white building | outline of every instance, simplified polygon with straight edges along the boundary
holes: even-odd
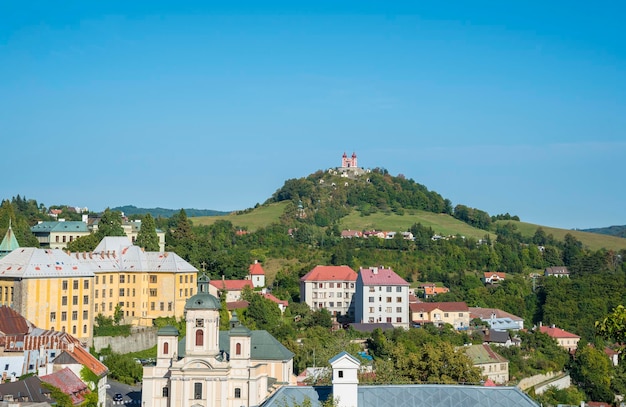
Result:
[[[348,266],[317,266],[300,279],[300,290],[301,302],[304,302],[313,309],[326,309],[336,318],[340,318],[345,316],[352,321],[354,317],[354,308],[353,297],[356,289],[355,284],[357,277],[357,273]]]
[[[409,328],[409,283],[396,274],[392,269],[381,267],[373,267],[369,268],[360,268],[356,282],[355,305],[355,323],[391,323],[396,327]]]
[[[266,331],[252,331],[239,324],[235,313],[232,318],[230,331],[219,332],[220,300],[209,293],[209,279],[203,276],[198,279],[198,293],[188,300],[185,307],[186,330],[187,336],[179,342],[178,331],[170,326],[158,330],[157,357],[156,366],[144,367],[142,391],[142,405],[156,407],[250,407],[259,405],[276,388],[286,384],[296,384],[296,379],[293,373],[293,354]]]

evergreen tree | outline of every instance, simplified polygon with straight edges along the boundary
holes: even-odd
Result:
[[[135,244],[140,247],[148,251],[159,251],[159,240],[158,236],[156,232],[156,228],[154,219],[148,212],[144,217],[141,223],[141,226],[139,231],[137,237]]]

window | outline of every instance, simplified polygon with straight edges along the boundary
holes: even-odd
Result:
[[[109,292],[109,296],[112,297],[113,297],[113,289],[110,289]]]
[[[318,286],[318,288],[323,288],[323,283],[319,283]]]
[[[402,307],[396,307],[396,311],[397,313],[401,313],[402,311]]]
[[[98,313],[98,305],[96,302],[94,305],[94,309],[95,313]]]
[[[391,323],[392,322],[392,318],[391,317],[387,317],[386,320],[387,323]]]
[[[188,275],[185,275],[184,277],[185,283],[188,283]]]
[[[67,306],[67,296],[62,296],[62,306]]]
[[[390,286],[386,287],[386,292],[392,292],[392,288],[393,287]]]
[[[338,372],[338,376],[339,378],[343,378],[344,377],[343,370],[339,370]]]
[[[168,311],[172,311],[172,302],[168,302]]]
[[[149,278],[149,282],[152,283],[157,283],[157,276],[155,275],[150,275]]]
[[[89,290],[89,282],[88,280],[84,280],[83,283],[83,288],[87,290],[88,288]]]
[[[334,288],[334,282],[330,282],[329,284],[329,288]]]
[[[95,276],[95,284],[99,284],[99,276]]]
[[[342,292],[337,292],[337,295],[335,295],[339,298],[343,297],[342,296]]]
[[[337,302],[337,307],[342,307],[342,302]]]
[[[83,311],[83,315],[82,319],[84,320],[87,320],[88,318],[88,311],[86,310]]]
[[[99,291],[98,290],[94,290],[95,298],[98,298]]]
[[[197,382],[195,383],[194,384],[194,398],[199,400],[200,399],[202,398],[202,383]]]
[[[167,342],[166,341],[163,345],[163,354],[166,355],[169,353],[169,343]]]
[[[386,301],[387,303],[391,303],[392,301],[392,297],[386,297]]]
[[[192,296],[194,291],[194,290],[195,289],[191,288],[189,290],[189,295]]]
[[[75,335],[77,330],[75,325],[73,326],[72,327],[72,334],[73,334]]]
[[[329,307],[334,307],[334,302],[329,302]]]
[[[402,323],[402,317],[397,317],[396,320],[397,323]]]
[[[135,297],[136,295],[135,288],[133,288],[132,291],[132,296]]]
[[[190,277],[190,283],[194,284],[193,283],[194,278],[192,274]]]
[[[56,322],[56,312],[50,312],[50,322]]]
[[[237,398],[241,398],[241,389],[239,388],[235,388],[235,390],[234,397]]]
[[[77,280],[73,280],[73,288],[74,290],[78,290],[79,286],[79,281]]]
[[[102,289],[102,298],[106,298],[106,290],[104,289]]]
[[[86,334],[87,332],[87,325],[85,325],[87,324],[83,325],[83,334]]]
[[[109,278],[109,283],[112,284],[113,282],[113,275],[110,275]],[[104,278],[103,279],[104,281]]]
[[[449,316],[449,314],[448,313],[444,313],[444,318],[448,318]]]
[[[506,369],[506,364],[500,364],[500,369],[501,371],[505,371]]]
[[[398,286],[396,288],[396,292],[402,292],[402,287]]]
[[[124,288],[120,288],[119,291],[119,296],[122,297],[125,295],[125,291]]]
[[[237,355],[241,355],[241,343],[237,343],[236,346],[236,350],[235,354]]]
[[[459,317],[463,317],[463,313],[459,313],[458,315]]]
[[[135,277],[137,276],[133,275],[132,278],[133,276],[133,285],[135,282]]]
[[[397,297],[396,300],[396,302],[401,303],[402,301],[402,297]]]
[[[83,304],[87,305],[89,303],[89,299],[88,295],[84,295],[83,298]]]
[[[159,307],[160,311],[164,311],[164,302],[160,302],[159,305]]]
[[[68,288],[68,282],[67,280],[63,280],[62,283],[62,290],[67,290]]]
[[[375,292],[375,287],[369,287],[369,292]]]
[[[375,307],[369,307],[369,313],[374,313],[375,311]]]
[[[188,295],[188,290],[186,287],[184,290],[185,294],[185,297],[189,296]]]
[[[157,295],[157,289],[150,289],[149,291],[149,295],[152,297],[156,297]]]
[[[371,303],[375,302],[374,301],[374,297],[369,297],[368,301]]]
[[[179,297],[182,297],[183,295],[183,290],[181,289],[179,289]]]
[[[154,311],[155,309],[155,302],[151,302],[150,305],[151,311]]]
[[[167,387],[163,387],[162,390],[162,397],[168,397],[169,395],[169,388]]]
[[[109,311],[112,311],[113,309],[112,302],[109,302]]]
[[[63,237],[62,235],[62,240],[65,244],[66,241],[66,238],[68,238],[64,235]]]
[[[121,284],[125,283],[125,275],[119,275],[119,283]]]
[[[73,305],[78,305],[78,296],[73,296],[73,297],[72,301]]]
[[[195,345],[198,346],[203,346],[203,332],[201,329],[197,329],[195,335]]]

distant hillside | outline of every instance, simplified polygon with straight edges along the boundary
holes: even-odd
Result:
[[[601,228],[584,229],[580,231],[586,232],[606,235],[619,237],[626,238],[626,225],[622,226],[613,226]]]
[[[128,205],[124,206],[111,208],[111,210],[123,212],[126,216],[133,215],[144,215],[148,213],[153,217],[157,217],[168,218],[180,212],[180,209],[150,208],[138,208],[132,205]],[[228,214],[229,212],[218,211],[205,209],[184,208],[185,211],[188,217],[209,216],[223,216]]]

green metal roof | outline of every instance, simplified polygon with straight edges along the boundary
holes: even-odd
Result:
[[[208,309],[217,310],[221,310],[221,305],[220,300],[216,297],[212,295],[207,292],[201,292],[191,297],[186,301],[185,308],[186,310],[193,309],[202,309],[206,310]]]
[[[75,232],[89,232],[87,224],[81,221],[45,221],[47,222],[42,222],[31,227],[31,232],[36,233],[47,232],[45,233],[56,232],[72,231]]]
[[[174,327],[170,325],[168,325],[161,328],[157,331],[157,336],[177,336],[179,335],[179,331]]]
[[[20,247],[18,242],[12,230],[12,228],[9,224],[9,227],[0,245],[0,255],[8,253]]]

